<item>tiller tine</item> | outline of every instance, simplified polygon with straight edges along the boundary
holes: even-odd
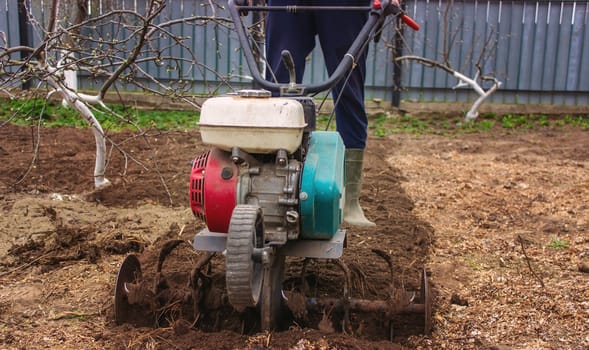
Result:
[[[122,262],[116,279],[114,298],[114,316],[117,324],[129,323],[135,326],[150,326],[159,327],[162,320],[168,322],[176,316],[183,313],[187,303],[194,306],[194,323],[196,324],[211,294],[210,261],[216,253],[207,253],[199,259],[186,282],[185,288],[177,289],[170,285],[163,272],[164,261],[175,248],[186,242],[182,240],[174,240],[165,243],[160,251],[156,269],[156,280],[143,278],[140,263],[136,255],[130,254]]]
[[[190,244],[183,240],[172,240],[165,243],[160,251],[156,270],[157,278],[155,282],[154,294],[158,305],[156,321],[158,321],[168,318],[173,319],[183,314],[187,317],[193,316],[194,320],[192,326],[197,324],[202,314],[207,308],[206,303],[211,299],[212,287],[211,276],[210,278],[211,268],[210,261],[215,256],[215,252],[208,252],[199,258],[191,272],[186,282],[187,289],[176,289],[171,286],[163,272],[163,267],[165,259],[170,255],[172,251],[184,243]],[[191,308],[186,309],[187,304],[192,306],[192,312],[189,314],[184,313]]]
[[[154,296],[152,292],[142,279],[141,267],[138,258],[134,255],[130,254],[124,260],[120,267],[115,284],[114,301],[114,312],[115,320],[117,324],[129,323],[138,326],[152,326],[154,323],[154,311],[155,305],[153,304]]]
[[[156,267],[157,278],[155,282],[155,294],[157,294],[163,290],[168,288],[166,280],[162,273],[163,265],[166,258],[173,250],[181,244],[186,242],[183,240],[173,240],[166,242],[160,251],[158,258],[157,269]]]
[[[384,316],[389,322],[391,341],[393,336],[392,327],[392,320],[395,315],[415,313],[424,315],[424,334],[429,335],[431,331],[432,304],[430,288],[427,272],[423,269],[420,276],[421,284],[419,293],[395,289],[393,285],[393,264],[390,255],[380,250],[373,249],[373,252],[386,261],[389,267],[391,275],[390,290],[390,296],[385,300],[372,300],[350,297],[350,289],[352,278],[350,270],[346,264],[340,260],[335,260],[336,264],[343,270],[345,278],[342,297],[336,298],[325,297],[317,298],[306,298],[306,305],[309,310],[320,311],[330,310],[330,313],[335,310],[343,312],[342,331],[350,333],[352,329],[350,322],[350,311],[370,313],[378,313]],[[303,271],[306,271],[306,264],[304,264]]]
[[[215,256],[215,252],[207,252],[204,256],[199,259],[190,276],[189,286],[191,287],[192,298],[194,313],[194,324],[198,323],[202,310],[206,309],[206,305],[203,305],[207,300],[212,288],[212,281],[210,276],[211,270],[210,260]],[[204,273],[203,270],[207,270]]]

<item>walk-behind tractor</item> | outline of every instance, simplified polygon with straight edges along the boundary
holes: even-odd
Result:
[[[315,130],[316,107],[310,95],[333,87],[353,65],[353,60],[381,26],[386,16],[391,14],[400,16],[412,26],[417,27],[401,10],[388,4],[375,1],[370,7],[356,9],[370,12],[369,19],[336,71],[327,81],[318,85],[305,86],[294,83],[278,84],[264,80],[258,71],[240,16],[249,11],[268,10],[264,7],[239,6],[232,0],[228,6],[248,64],[255,80],[265,90],[247,90],[208,99],[201,108],[200,130],[203,143],[211,147],[209,151],[193,160],[190,176],[190,204],[194,215],[206,222],[206,228],[196,234],[192,243],[195,250],[205,252],[191,274],[189,283],[192,292],[175,298],[182,302],[192,303],[195,315],[207,308],[206,301],[213,299],[218,290],[210,287],[210,259],[219,252],[225,256],[225,292],[229,303],[236,311],[257,310],[259,328],[266,330],[278,328],[290,296],[282,290],[287,256],[308,259],[332,259],[345,275],[341,295],[335,298],[312,298],[303,294],[303,308],[338,310],[343,314],[342,330],[349,329],[350,311],[378,312],[390,321],[395,314],[418,313],[425,315],[425,332],[429,332],[431,323],[431,300],[427,273],[422,272],[420,292],[399,292],[392,287],[387,300],[370,300],[351,298],[351,270],[339,259],[346,245],[346,231],[341,228],[346,178],[344,163],[345,147],[338,132]],[[181,241],[171,241],[162,249],[157,267],[158,278],[153,286],[144,286],[138,257],[130,255],[122,262],[115,286],[115,318],[118,323],[127,322],[143,312],[157,324],[159,303],[163,294],[170,294],[161,271],[164,259]],[[393,273],[392,258],[383,251],[374,249],[375,254],[384,259]],[[283,60],[294,78],[294,68],[288,52],[283,52]],[[300,7],[297,11],[326,10],[326,8]]]

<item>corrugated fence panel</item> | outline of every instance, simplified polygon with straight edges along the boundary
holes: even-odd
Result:
[[[483,73],[493,75],[503,82],[502,88],[491,97],[492,101],[510,103],[534,103],[584,105],[589,104],[589,68],[581,63],[588,60],[589,32],[587,21],[589,14],[589,5],[587,1],[466,1],[435,2],[418,0],[409,7],[409,12],[422,26],[421,33],[409,33],[406,37],[408,44],[405,54],[412,53],[440,62],[444,62],[444,45],[450,45],[449,58],[450,65],[471,77],[475,74],[474,62],[480,54],[486,38],[491,35],[494,39],[488,47],[492,48],[482,63]],[[455,101],[472,100],[476,95],[467,88],[456,89],[454,95],[449,91],[457,83],[452,79],[445,79],[441,70],[419,67],[418,63],[411,63],[403,73],[403,82],[406,92],[402,98],[421,101]],[[451,6],[446,16],[446,6]]]
[[[13,20],[18,18],[18,7],[12,4],[11,3],[9,7],[9,2],[12,3],[13,1],[6,0],[0,7],[0,19],[2,19],[2,25],[0,25],[0,29],[5,33],[1,38],[3,46],[6,39],[9,43],[14,43],[18,45],[20,41],[19,29],[19,25],[18,20]]]
[[[502,87],[491,97],[491,101],[509,103],[539,103],[581,105],[589,105],[589,2],[565,0],[557,1],[443,0],[409,0],[406,11],[422,26],[420,32],[404,28],[404,53],[444,62],[446,53],[451,66],[474,78],[479,57],[484,74],[493,75],[502,81]],[[213,12],[210,2],[202,0],[169,0],[159,22],[180,18],[201,17],[173,25],[169,31],[184,38],[184,47],[165,37],[156,40],[163,54],[178,57],[177,63],[166,65],[143,63],[141,68],[166,84],[183,88],[198,94],[209,94],[250,86],[251,78],[235,34],[224,22],[207,21],[202,18],[213,16],[228,18],[225,0],[218,1]],[[456,87],[458,81],[440,69],[427,67],[415,62],[405,61],[402,65],[402,99],[420,101],[471,101],[477,96],[470,88]],[[392,42],[395,29],[393,25],[386,25],[380,43],[370,43],[367,65],[366,97],[391,100],[393,88],[393,69]],[[0,0],[0,29],[12,47],[20,44],[17,0]],[[91,0],[92,15],[105,13],[111,8],[122,8],[145,12],[146,0]],[[316,83],[327,78],[320,49],[318,44],[305,68],[305,83]],[[42,23],[46,23],[48,2],[26,0],[29,10]],[[96,36],[117,35],[123,38],[126,30],[113,24],[96,29]],[[33,46],[38,46],[43,32],[31,31],[29,35]],[[96,87],[100,82],[80,77],[80,87]],[[159,88],[155,83],[145,81],[150,88]],[[251,25],[252,17],[251,13],[245,20]]]
[[[12,19],[18,18],[18,8],[15,6],[9,6],[9,0],[3,0],[0,5],[0,45],[4,46],[7,43],[14,46],[19,45],[20,41],[19,22]],[[18,54],[13,54],[12,58],[20,58]],[[18,81],[17,84],[21,84]]]

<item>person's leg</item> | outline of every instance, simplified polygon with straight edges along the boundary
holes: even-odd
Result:
[[[345,161],[346,175],[346,184],[344,214],[344,220],[350,224],[360,226],[374,226],[375,224],[367,219],[359,203],[359,198],[362,186],[363,155],[367,137],[367,118],[364,102],[364,88],[366,69],[366,49],[355,59],[355,66],[349,77],[345,76],[332,92],[332,97],[337,104],[335,109],[337,130],[341,135],[346,147]],[[329,75],[331,75],[350,47],[359,32],[366,21],[366,14],[351,12],[339,12],[330,16],[327,11],[320,20],[321,24],[317,24],[320,41]]]
[[[366,71],[366,49],[358,57],[354,57],[355,65],[349,78],[345,76],[333,90],[332,95],[334,102],[338,101],[335,111],[336,117],[336,126],[342,137],[346,148],[365,149],[367,122],[364,100],[364,87]],[[317,17],[317,30],[329,76],[333,73],[345,55],[368,18],[367,13],[361,12],[337,11],[323,11]],[[331,4],[331,1],[324,0],[323,3]],[[357,6],[363,3],[358,1]]]
[[[266,80],[284,83],[289,82],[289,74],[282,61],[281,52],[286,49],[290,51],[295,65],[296,75],[298,84],[302,81],[305,65],[307,55],[312,51],[315,45],[315,36],[316,32],[313,19],[313,14],[305,12],[296,13],[278,12],[268,12],[266,26],[266,57],[268,64],[266,75]],[[295,5],[297,2],[293,0],[268,0],[268,5],[272,6]]]

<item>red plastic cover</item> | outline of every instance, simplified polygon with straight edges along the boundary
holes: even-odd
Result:
[[[229,153],[216,148],[194,159],[190,177],[190,205],[194,215],[206,221],[208,229],[213,232],[228,233],[229,224],[233,210],[236,205],[236,196],[238,176],[238,168],[232,161]]]

